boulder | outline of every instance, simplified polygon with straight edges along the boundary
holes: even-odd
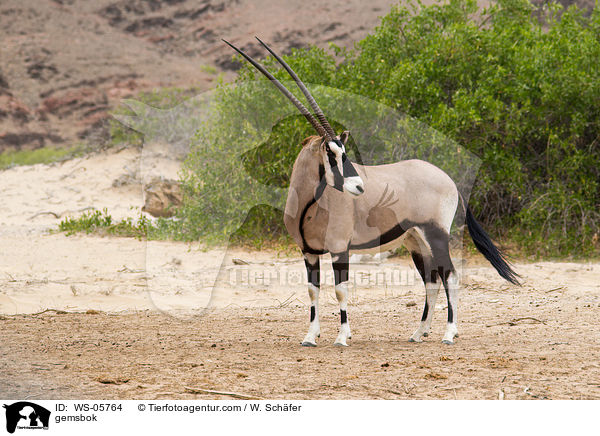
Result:
[[[142,210],[155,217],[170,217],[174,215],[177,209],[182,203],[182,192],[180,182],[174,180],[156,179],[145,186],[144,193],[145,203]]]

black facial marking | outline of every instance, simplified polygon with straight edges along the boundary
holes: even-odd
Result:
[[[347,312],[344,310],[340,310],[341,325],[342,324],[346,324],[348,322],[347,319]]]
[[[326,151],[329,165],[334,177],[334,183],[333,187],[339,191],[343,191],[344,177],[341,172],[337,165],[336,154],[332,151],[328,145],[326,145]]]
[[[346,177],[354,177],[358,176],[358,174],[356,170],[349,159],[348,159],[346,154],[344,153],[342,156],[343,176]]]
[[[334,167],[337,167],[337,161],[335,153],[329,149],[329,146],[327,149],[327,156],[329,164],[332,170],[333,170]]]
[[[337,160],[336,162],[334,158],[334,164],[331,164],[331,157],[330,160],[330,167],[334,177],[334,183],[333,187],[339,191],[343,191],[344,179],[344,177],[337,166]]]

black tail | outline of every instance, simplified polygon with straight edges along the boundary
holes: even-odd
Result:
[[[510,266],[502,253],[493,243],[489,236],[473,216],[468,206],[466,208],[466,221],[468,230],[474,243],[477,248],[493,266],[497,271],[501,277],[514,284],[520,285],[520,284],[516,277],[520,277]]]

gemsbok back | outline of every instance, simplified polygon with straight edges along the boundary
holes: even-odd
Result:
[[[308,277],[308,291],[310,299],[310,326],[301,345],[316,346],[316,340],[320,335],[319,311],[320,271],[320,255],[331,253],[334,275],[336,296],[340,306],[341,326],[334,345],[346,346],[351,334],[347,313],[349,265],[349,253],[375,249],[386,250],[404,245],[410,252],[415,265],[425,285],[426,298],[420,325],[410,338],[410,342],[421,342],[423,337],[428,336],[439,289],[443,284],[448,302],[447,326],[442,342],[451,345],[457,336],[458,278],[449,253],[449,232],[460,199],[466,209],[466,225],[475,245],[503,278],[514,284],[518,284],[517,275],[463,202],[455,183],[445,172],[430,163],[419,160],[408,160],[386,165],[365,166],[350,162],[346,154],[345,146],[350,132],[336,134],[307,88],[287,63],[257,37],[260,43],[275,57],[296,83],[314,111],[314,115],[282,84],[259,63],[228,42],[224,41],[240,54],[272,82],[296,107],[319,134],[305,139],[293,167],[284,218],[285,226],[303,253]]]

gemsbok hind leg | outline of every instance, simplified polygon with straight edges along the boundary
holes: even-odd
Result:
[[[412,251],[411,254],[416,267],[425,285],[426,293],[426,297],[423,312],[421,319],[420,325],[410,338],[409,342],[421,342],[423,337],[428,337],[430,330],[434,311],[440,286],[440,284],[435,282],[436,277],[426,273],[426,271],[430,271],[432,262],[431,256],[425,255],[425,258],[419,251]]]
[[[429,244],[426,241],[424,233],[421,229],[415,227],[408,231],[404,241],[404,245],[411,253],[413,261],[424,283],[426,291],[426,295],[425,302],[420,324],[417,329],[409,339],[410,342],[422,342],[422,337],[427,337],[429,334],[435,306],[440,286],[440,283],[436,281],[436,276],[431,274],[432,265],[433,260]]]
[[[454,344],[454,337],[458,337],[458,332],[456,320],[458,303],[458,278],[456,273],[453,269],[449,274],[447,278],[443,283],[445,288],[448,302],[448,319],[446,331],[442,342],[446,344]]]
[[[347,346],[347,339],[351,339],[351,333],[348,321],[347,314],[348,290],[349,254],[347,251],[339,254],[332,254],[332,264],[334,272],[335,288],[336,297],[340,305],[340,319],[341,323],[339,333],[333,345],[343,346]]]
[[[436,275],[443,284],[446,294],[448,305],[448,314],[446,330],[442,342],[449,345],[454,343],[454,338],[458,336],[457,322],[458,296],[458,278],[454,267],[451,260],[449,249],[449,236],[446,231],[435,227],[427,228],[425,233],[427,241],[431,249],[433,260],[432,276]]]
[[[302,343],[303,346],[316,346],[316,338],[320,336],[320,328],[318,308],[318,304],[320,288],[320,261],[319,256],[306,253],[305,252],[304,257],[308,280],[308,291],[311,302],[310,311],[310,322],[309,329]]]

